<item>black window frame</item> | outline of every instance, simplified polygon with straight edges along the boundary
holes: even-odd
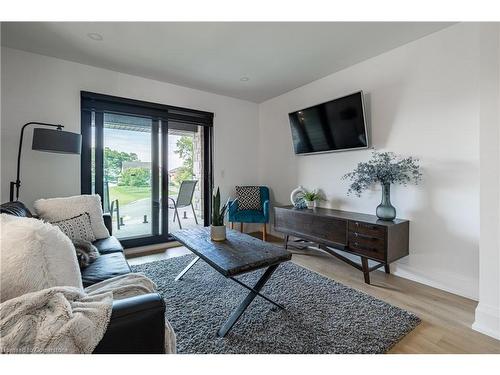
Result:
[[[81,194],[92,194],[92,113],[94,113],[96,134],[95,165],[103,165],[103,121],[104,113],[111,113],[151,118],[153,122],[152,131],[152,148],[158,149],[158,133],[161,129],[163,152],[158,159],[153,157],[152,166],[158,165],[161,156],[162,174],[161,188],[162,206],[162,234],[158,236],[158,223],[152,222],[153,235],[148,237],[139,237],[120,240],[125,248],[135,247],[173,241],[168,229],[168,124],[170,120],[176,122],[203,126],[203,164],[204,226],[208,226],[210,222],[211,210],[211,199],[213,188],[213,124],[214,114],[210,112],[120,97],[85,91],[81,91],[81,129],[82,141],[81,164]],[[104,205],[103,188],[103,168],[96,168],[95,184],[95,193],[100,195]],[[153,184],[152,195],[159,195],[159,191],[155,191],[157,184]],[[153,199],[153,210],[160,210],[155,204]],[[153,214],[153,222],[156,216]],[[153,139],[156,133],[156,140]]]

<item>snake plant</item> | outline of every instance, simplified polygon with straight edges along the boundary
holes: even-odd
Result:
[[[215,226],[224,226],[225,213],[226,213],[229,203],[229,199],[221,208],[221,200],[219,188],[217,188],[217,192],[213,195],[212,200],[212,225]]]

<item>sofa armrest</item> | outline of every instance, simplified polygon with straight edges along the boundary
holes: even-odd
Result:
[[[135,353],[152,354],[165,353],[165,303],[159,294],[155,293],[142,295],[114,301],[110,322],[104,336],[93,352],[96,353],[107,354],[130,353]]]
[[[104,223],[111,237],[112,234],[112,218],[110,214],[108,213],[104,213],[106,214],[103,214]]]

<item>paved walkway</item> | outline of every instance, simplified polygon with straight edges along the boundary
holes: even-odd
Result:
[[[113,234],[117,236],[117,238],[122,239],[130,237],[145,235],[150,235],[152,231],[151,222],[151,202],[149,198],[145,198],[120,207],[120,216],[124,218],[123,220],[125,225],[121,226],[119,230],[117,229],[116,214],[113,218]],[[186,207],[178,210],[180,215],[182,228],[188,228],[196,226],[196,225],[192,211],[190,207]],[[177,220],[173,223],[174,213],[174,209],[169,209],[168,217],[169,219],[169,230],[177,230],[179,227]],[[202,225],[201,212],[196,212],[199,223]],[[144,223],[144,215],[147,215],[147,223]]]

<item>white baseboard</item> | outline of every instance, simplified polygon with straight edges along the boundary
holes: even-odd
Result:
[[[459,285],[470,285],[471,283],[458,278],[455,278],[453,283],[445,284],[418,274],[406,269],[400,265],[396,263],[391,270],[391,272],[393,275],[417,282],[422,284],[454,294],[476,301],[478,301],[478,297],[476,292],[470,289],[464,288],[459,288],[450,286],[450,284]],[[383,268],[378,270],[383,271]]]
[[[474,288],[469,286],[473,285],[473,280],[465,279],[460,275],[448,273],[446,276],[446,282],[441,282],[437,280],[427,277],[420,272],[402,264],[395,263],[391,264],[391,274],[413,281],[463,297],[477,301],[478,301],[478,291]],[[355,255],[338,250],[343,255],[355,262],[360,263],[359,257]],[[272,234],[278,237],[282,237],[283,235],[275,232],[271,229]],[[380,268],[376,271],[384,272],[384,268]],[[375,264],[369,261],[370,265]]]
[[[435,288],[473,300],[478,301],[477,291],[472,288],[467,287],[473,284],[470,280],[465,280],[457,275],[449,274],[447,275],[448,281],[446,284],[429,278],[424,275],[395,262],[396,263],[391,264],[391,274]],[[358,256],[338,250],[342,255],[359,264],[361,263]],[[378,263],[370,260],[368,265],[372,266]],[[384,268],[380,268],[376,271],[385,272]],[[453,287],[453,285],[454,285],[463,287]]]
[[[500,308],[492,306],[489,306],[485,304],[480,302],[476,308],[475,317],[475,321],[472,326],[473,329],[479,332],[492,337],[496,339],[500,340]]]

